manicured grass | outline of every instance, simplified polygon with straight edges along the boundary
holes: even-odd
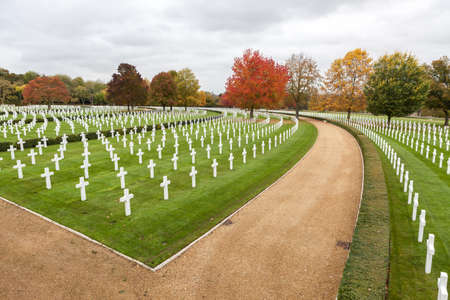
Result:
[[[391,144],[400,156],[410,174],[410,179],[414,179],[414,191],[419,193],[419,207],[416,221],[411,221],[412,205],[407,205],[407,194],[403,192],[403,188],[389,163],[381,153],[391,207],[391,248],[389,294],[390,299],[433,299],[437,298],[436,283],[440,271],[450,271],[450,258],[449,254],[450,240],[450,207],[449,203],[450,197],[450,177],[430,161],[415,153],[408,147],[393,140],[385,137]],[[433,258],[432,274],[425,274],[426,242],[429,233],[435,233],[435,254]],[[424,240],[421,244],[417,242],[418,228],[418,217],[421,209],[426,209],[426,219],[427,223],[424,232]]]
[[[266,145],[266,154],[261,155],[260,140],[258,144],[257,159],[253,159],[249,144],[247,148],[247,164],[243,165],[241,153],[243,148],[237,150],[237,142],[234,143],[234,170],[228,170],[229,147],[223,136],[224,150],[222,155],[218,154],[217,135],[211,153],[211,158],[216,158],[219,164],[217,178],[212,177],[211,160],[206,160],[206,151],[200,147],[200,141],[193,141],[196,150],[197,188],[192,189],[189,174],[192,164],[185,139],[179,131],[179,150],[178,171],[172,170],[173,139],[170,132],[162,160],[158,160],[155,148],[162,132],[157,131],[157,138],[149,154],[146,145],[138,146],[135,139],[135,153],[140,147],[144,152],[143,165],[139,165],[137,155],[131,156],[128,150],[122,147],[122,142],[116,143],[115,139],[109,138],[121,159],[119,164],[127,170],[126,185],[135,196],[131,201],[132,216],[124,216],[124,205],[117,200],[123,195],[119,181],[109,156],[101,142],[94,140],[89,142],[91,168],[86,202],[80,201],[79,190],[74,188],[79,176],[83,176],[81,151],[82,143],[69,143],[61,167],[52,178],[53,189],[45,190],[44,179],[39,176],[45,166],[54,170],[54,164],[49,161],[58,147],[50,145],[44,155],[37,158],[37,165],[32,166],[29,159],[26,155],[27,151],[17,153],[17,158],[28,164],[24,171],[24,180],[17,179],[17,171],[12,168],[13,163],[7,155],[2,155],[5,159],[0,165],[0,195],[87,235],[151,266],[155,266],[178,251],[219,222],[269,185],[296,163],[314,143],[317,133],[314,126],[305,122],[300,122],[298,131],[283,144],[269,152]],[[162,189],[159,185],[166,174],[171,182],[169,189],[169,200],[164,202]],[[149,170],[145,167],[151,157],[157,165],[154,179],[149,179]],[[293,125],[284,125],[276,134],[286,129]],[[205,145],[210,142],[208,134]]]

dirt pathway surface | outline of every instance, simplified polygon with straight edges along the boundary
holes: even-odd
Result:
[[[340,241],[347,242],[351,240],[360,199],[362,175],[362,163],[359,148],[353,137],[341,128],[318,121],[311,121],[318,129],[318,138],[310,153],[285,176],[232,218],[230,224],[221,226],[182,255],[157,272],[147,270],[42,219],[0,200],[0,299],[335,299],[348,251],[336,244]]]

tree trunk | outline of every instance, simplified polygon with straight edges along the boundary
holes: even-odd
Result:
[[[443,110],[445,115],[445,119],[444,126],[448,126],[449,116],[448,110],[445,109]]]
[[[163,111],[165,111],[165,105],[163,105]]]
[[[173,110],[173,106],[170,106],[170,110],[172,113]]]
[[[388,117],[388,127],[390,125],[391,115],[386,116]]]
[[[347,114],[347,120],[350,120],[351,110],[352,109],[348,109]]]
[[[130,111],[130,104],[128,102],[127,107],[129,113]]]
[[[187,106],[185,106],[185,111],[187,111]]]
[[[250,118],[252,119],[254,115],[254,109],[255,108],[251,107],[250,114]]]
[[[299,114],[299,103],[296,102],[296,117],[298,120]]]

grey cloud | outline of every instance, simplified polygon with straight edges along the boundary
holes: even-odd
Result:
[[[46,74],[65,73],[71,76],[82,76],[87,79],[108,81],[120,62],[134,63],[143,76],[149,78],[162,71],[190,67],[199,79],[203,89],[223,92],[226,78],[230,75],[234,57],[241,56],[243,51],[248,48],[256,49],[282,63],[293,53],[303,52],[317,60],[323,72],[334,59],[357,47],[365,48],[374,57],[397,50],[414,52],[421,61],[427,62],[440,56],[450,54],[450,1],[388,1],[380,5],[378,1],[335,0],[321,1],[240,1],[236,0],[217,2],[199,0],[183,1],[147,1],[143,0],[119,1],[94,1],[80,0],[50,1],[1,0],[0,5],[0,67],[5,67],[14,72],[33,70]]]

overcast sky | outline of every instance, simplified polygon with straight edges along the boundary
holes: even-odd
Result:
[[[429,62],[444,55],[450,56],[450,1],[415,1],[301,0],[255,1],[231,0],[217,1],[198,0],[170,1],[145,0],[141,1],[57,0],[53,1],[33,0],[0,0],[0,66],[18,74],[31,70],[48,75],[63,73],[73,77],[80,76],[86,79],[108,81],[120,62],[134,64],[143,76],[151,79],[155,74],[172,69],[178,70],[187,67],[193,70],[199,80],[202,89],[217,92],[223,92],[226,78],[230,76],[234,57],[241,56],[246,48],[256,49],[282,63],[293,53],[304,53],[317,61],[322,71],[326,71],[333,60],[358,47],[366,49],[373,58],[395,51],[411,52],[422,62]]]

